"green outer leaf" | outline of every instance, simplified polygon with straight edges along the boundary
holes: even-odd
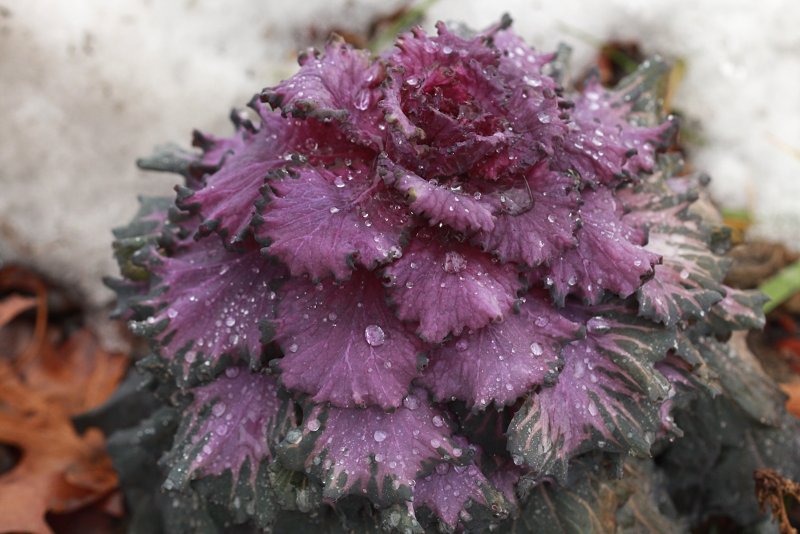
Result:
[[[746,349],[746,342],[741,338],[738,351],[731,344],[735,342],[723,343],[711,338],[702,338],[695,342],[697,347],[710,368],[718,378],[725,395],[734,400],[752,418],[765,424],[778,424],[784,413],[784,396],[756,362],[752,354],[743,354]]]
[[[649,533],[668,534],[685,532],[685,527],[672,517],[674,512],[662,486],[662,477],[655,472],[650,462],[629,460],[623,465],[624,477],[620,480],[613,479],[605,469],[599,467],[598,457],[590,457],[573,470],[568,485],[561,487],[547,482],[537,485],[524,505],[518,518],[509,522],[506,530],[501,527],[501,531],[513,534],[560,534],[621,533],[632,534]]]
[[[532,394],[515,415],[508,428],[508,449],[516,460],[532,466],[537,476],[557,476],[562,482],[566,479],[570,458],[587,451],[602,450],[647,456],[661,425],[659,410],[670,389],[669,381],[654,368],[655,362],[663,359],[676,342],[673,333],[629,314],[608,314],[589,319],[587,326],[587,339],[572,342],[565,349],[566,366],[556,385]],[[581,371],[578,366],[591,364],[595,370]]]

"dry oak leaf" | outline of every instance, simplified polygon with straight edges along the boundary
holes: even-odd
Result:
[[[11,470],[0,475],[0,533],[13,532],[50,533],[51,529],[44,518],[47,513],[69,513],[102,500],[113,493],[118,484],[118,479],[106,451],[102,432],[91,428],[82,435],[76,433],[70,417],[100,405],[110,396],[125,373],[129,360],[123,355],[106,352],[87,329],[76,332],[63,342],[56,343],[52,340],[63,335],[55,329],[47,327],[47,301],[43,284],[26,272],[2,270],[0,274],[0,289],[22,290],[36,293],[35,300],[12,296],[0,301],[0,328],[11,328],[19,325],[8,323],[36,302],[37,318],[32,338],[25,349],[16,353],[0,345],[0,444],[12,445],[21,451],[20,460]],[[12,283],[21,277],[25,284]]]

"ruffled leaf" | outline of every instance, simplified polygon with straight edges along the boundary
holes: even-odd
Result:
[[[403,320],[419,321],[417,332],[424,340],[435,343],[441,341],[450,333],[458,335],[466,328],[477,329],[506,316],[514,303],[517,291],[521,285],[516,268],[509,264],[502,265],[488,256],[468,246],[454,242],[444,242],[426,230],[417,233],[402,257],[384,270],[390,281],[389,295],[397,307],[398,317]]]
[[[255,481],[256,474],[263,464],[271,461],[278,443],[283,439],[289,428],[295,425],[293,402],[277,397],[278,386],[274,378],[250,372],[240,367],[229,367],[225,374],[217,377],[213,382],[191,389],[193,399],[184,411],[184,418],[178,430],[175,444],[164,460],[170,469],[165,485],[166,489],[183,488],[190,480],[211,476],[219,476],[227,472],[231,473],[233,488],[238,484],[243,469],[247,469],[250,479],[242,482],[251,486]]]
[[[284,275],[283,269],[262,256],[257,246],[251,242],[249,251],[240,253],[227,250],[217,237],[212,236],[198,241],[187,241],[173,256],[154,259],[151,269],[158,280],[152,296],[144,302],[151,310],[148,319],[130,324],[135,333],[149,334],[156,340],[161,355],[172,362],[178,380],[182,383],[197,380],[196,372],[200,369],[205,373],[214,369],[223,357],[249,359],[254,366],[258,365],[262,355],[262,343],[268,341],[267,322],[273,318],[274,293],[270,285]]]
[[[475,197],[453,188],[447,187],[434,182],[425,180],[416,174],[397,165],[383,156],[379,161],[379,172],[383,177],[385,182],[404,194],[412,211],[425,217],[431,226],[443,223],[457,231],[464,232],[480,230],[491,231],[494,227],[495,220],[491,206]]]
[[[496,48],[493,38],[505,25],[498,25],[477,36],[462,37],[452,33],[441,22],[437,27],[438,36],[430,37],[419,29],[399,38],[395,49],[386,59],[390,65],[384,99],[378,104],[385,110],[388,123],[387,152],[395,161],[423,176],[441,178],[465,174],[471,178],[494,180],[531,166],[551,151],[554,138],[566,130],[559,116],[554,82],[538,73],[539,61],[535,57],[531,67],[522,71],[507,59],[513,52]]]
[[[726,336],[733,330],[746,330],[750,329],[761,330],[764,326],[766,321],[763,310],[763,306],[770,298],[757,290],[741,290],[725,286],[726,296],[712,307],[708,317],[708,321],[715,334],[721,336]]]
[[[777,424],[783,413],[784,396],[774,383],[764,372],[747,347],[743,333],[736,333],[730,343],[722,343],[713,338],[705,337],[696,340],[695,344],[707,365],[718,379],[723,391],[754,419],[766,424]]]
[[[669,383],[652,365],[665,357],[675,338],[669,331],[653,329],[653,325],[623,312],[611,313],[586,320],[587,334],[585,339],[574,341],[563,348],[565,364],[556,384],[531,395],[514,417],[508,429],[509,449],[514,456],[532,467],[537,476],[556,476],[564,481],[570,458],[591,449],[647,455],[660,427],[659,406],[669,392]]]
[[[312,130],[302,122],[283,118],[278,113],[267,113],[262,117],[263,123],[260,130],[249,135],[245,142],[231,149],[218,171],[208,177],[205,186],[196,191],[179,191],[178,205],[184,209],[199,213],[203,220],[199,230],[201,236],[214,231],[221,234],[229,246],[237,246],[245,239],[256,211],[256,204],[261,198],[260,191],[269,174],[285,167],[292,162],[292,155],[312,134]]]
[[[658,125],[660,111],[657,103],[663,92],[669,70],[668,66],[663,60],[653,59],[644,63],[641,68],[622,81],[615,89],[605,90],[597,80],[590,80],[582,92],[574,97],[575,107],[571,115],[573,122],[565,141],[556,152],[553,161],[555,168],[562,171],[574,171],[585,181],[594,184],[613,184],[618,182],[621,176],[632,177],[643,171],[650,171],[655,166],[655,151],[673,131],[674,125],[668,121]]]
[[[303,118],[310,117],[324,121],[336,120],[344,124],[349,133],[367,144],[375,144],[378,133],[377,125],[381,117],[375,105],[380,96],[379,86],[384,77],[382,64],[372,61],[368,52],[355,49],[335,35],[327,44],[323,54],[310,50],[299,57],[301,68],[296,74],[276,86],[264,89],[261,94],[261,99],[267,102],[274,108],[280,108],[283,113]]]
[[[436,518],[450,531],[455,530],[459,523],[473,531],[488,529],[490,524],[499,522],[508,516],[511,505],[502,493],[498,491],[476,465],[452,466],[448,463],[441,463],[436,466],[434,472],[417,480],[414,490],[414,505],[416,510],[423,506],[431,510]],[[489,517],[475,518],[482,515]]]
[[[312,401],[319,403],[329,402],[338,407],[376,405],[386,409],[399,406],[417,372],[417,365],[422,349],[417,337],[403,325],[385,305],[381,282],[369,272],[357,271],[351,280],[340,285],[327,281],[316,286],[300,280],[291,280],[281,290],[281,299],[278,309],[279,322],[276,338],[286,356],[276,364],[281,371],[281,381],[286,387],[312,395]]]
[[[332,169],[324,169],[307,166],[296,169],[290,177],[270,183],[273,194],[265,205],[262,220],[257,230],[257,237],[271,241],[266,252],[284,261],[293,275],[309,274],[316,280],[331,274],[338,279],[348,278],[355,263],[371,269],[399,254],[402,235],[409,223],[408,216],[393,192],[379,183],[373,183],[365,165]]]
[[[493,401],[499,405],[510,404],[533,386],[544,383],[553,384],[563,364],[560,353],[563,342],[573,340],[581,334],[581,326],[565,318],[554,310],[550,298],[538,293],[532,293],[525,296],[518,311],[507,316],[504,321],[488,325],[472,333],[463,335],[450,341],[432,353],[430,364],[422,376],[421,383],[432,391],[436,399],[441,401],[455,398],[466,401],[468,407],[484,408]]]
[[[484,250],[495,254],[504,262],[516,262],[532,266],[551,261],[564,250],[574,247],[577,243],[574,234],[577,225],[578,195],[574,188],[574,179],[568,175],[549,172],[545,164],[535,166],[524,179],[523,184],[497,192],[494,199],[499,210],[492,229],[480,232],[474,239]]]
[[[385,412],[379,408],[345,409],[316,405],[306,409],[302,426],[290,431],[282,445],[278,455],[283,463],[297,470],[304,470],[323,482],[323,498],[336,500],[346,495],[365,495],[373,502],[381,506],[408,501],[412,496],[415,480],[431,472],[436,462],[447,461],[456,464],[469,463],[469,453],[451,438],[450,424],[442,413],[430,405],[424,390],[414,390],[402,407],[392,412]]]
[[[687,221],[684,229],[671,228],[670,232],[652,231],[646,249],[658,254],[664,258],[662,265],[656,265],[653,278],[644,283],[638,292],[639,310],[642,316],[672,327],[679,321],[703,316],[712,306],[722,300],[726,291],[721,282],[728,264],[728,260],[714,254],[699,234],[691,229],[691,223]]]
[[[562,303],[566,295],[571,293],[581,296],[591,304],[598,303],[605,289],[626,298],[642,285],[642,279],[653,272],[653,265],[661,261],[661,257],[647,250],[638,243],[642,236],[622,219],[621,209],[610,192],[606,188],[582,192],[584,203],[578,211],[583,224],[577,234],[578,246],[574,249],[567,250],[552,263],[546,283],[552,290],[557,301]]]

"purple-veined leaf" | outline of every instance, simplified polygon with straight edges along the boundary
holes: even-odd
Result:
[[[422,176],[439,178],[465,174],[472,179],[495,179],[529,167],[551,152],[554,139],[566,129],[559,115],[554,82],[540,74],[540,60],[532,54],[526,54],[534,60],[527,70],[521,70],[511,59],[518,46],[511,51],[499,49],[493,41],[493,35],[502,29],[502,24],[472,38],[463,38],[452,33],[442,24],[437,24],[438,36],[429,37],[419,29],[400,37],[394,51],[386,56],[392,67],[388,69],[385,96],[380,105],[387,114],[387,151],[393,160]],[[503,42],[511,44],[506,36]]]
[[[365,495],[373,502],[381,506],[410,501],[417,478],[432,472],[437,462],[448,461],[456,465],[464,465],[470,462],[470,453],[451,437],[451,427],[446,415],[430,405],[424,390],[417,389],[411,392],[401,407],[390,413],[378,408],[346,409],[322,405],[308,406],[301,427],[289,431],[278,453],[282,462],[299,470],[304,470],[323,482],[323,498],[335,500],[347,495]]]
[[[661,424],[659,407],[669,394],[670,384],[652,365],[666,356],[674,341],[674,335],[620,309],[586,319],[587,335],[585,339],[574,341],[563,348],[565,364],[556,384],[532,394],[514,417],[508,429],[509,450],[516,459],[532,467],[537,476],[556,476],[564,481],[570,459],[583,452],[599,449],[607,451],[647,455]],[[592,308],[587,308],[573,317],[585,316]]]
[[[394,191],[386,188],[380,181],[374,181],[368,168],[362,164],[326,169],[304,166],[295,169],[291,175],[270,183],[272,193],[264,206],[261,220],[256,231],[258,238],[270,241],[266,251],[282,260],[296,277],[306,273],[316,280],[331,275],[338,279],[347,279],[356,263],[371,269],[400,255],[401,236],[409,225],[409,218],[402,201]]]
[[[460,232],[480,230],[488,231],[494,228],[494,218],[491,205],[463,191],[423,179],[418,175],[395,164],[385,157],[380,157],[379,162],[379,173],[383,175],[384,181],[404,194],[411,210],[425,217],[431,226],[442,223]]]
[[[278,385],[273,377],[249,372],[246,368],[232,366],[210,383],[190,389],[193,399],[184,411],[184,418],[178,431],[175,444],[164,460],[170,469],[165,485],[167,489],[183,488],[190,480],[224,473],[230,470],[235,486],[244,466],[248,466],[250,478],[246,483],[253,484],[260,465],[273,459],[276,448],[291,427],[296,425],[293,402],[277,397]]]
[[[598,303],[606,289],[625,298],[635,292],[642,284],[642,279],[653,272],[653,265],[661,261],[661,257],[647,250],[638,243],[639,236],[636,230],[623,220],[620,207],[615,200],[612,193],[606,189],[583,191],[582,198],[584,202],[579,211],[583,226],[577,231],[578,247],[566,251],[552,262],[545,283],[550,286],[557,301],[563,302],[567,294],[575,294],[592,304]]]
[[[297,279],[288,282],[281,288],[276,339],[286,356],[277,364],[282,373],[280,382],[288,388],[310,394],[315,403],[329,402],[338,407],[373,405],[386,409],[399,406],[417,372],[418,359],[422,352],[422,345],[412,331],[397,319],[384,303],[384,294],[381,282],[373,273],[358,270],[349,281],[339,284],[329,280],[316,285]]]
[[[699,233],[691,230],[692,222],[686,221],[684,229],[674,227],[665,231],[651,231],[647,249],[656,253],[664,258],[663,263],[655,266],[655,272],[653,278],[644,283],[638,292],[640,314],[650,319],[662,322],[669,327],[673,326],[679,321],[703,316],[712,306],[725,296],[725,288],[720,284],[728,265],[728,260],[713,253]]]
[[[522,286],[515,266],[508,264],[502,265],[488,255],[468,246],[453,241],[445,242],[426,228],[418,232],[400,258],[384,270],[390,281],[389,295],[397,307],[398,317],[403,320],[419,322],[418,333],[424,340],[434,343],[441,341],[449,334],[459,335],[465,328],[478,329],[495,320],[500,320],[508,314],[515,301],[517,291]]]
[[[564,250],[572,248],[577,244],[574,234],[577,224],[574,216],[578,209],[578,194],[574,189],[574,179],[568,175],[550,172],[544,164],[535,166],[515,187],[497,190],[493,198],[499,209],[492,229],[479,232],[474,239],[485,251],[494,253],[504,262],[519,262],[533,267],[545,262],[549,262]]]
[[[260,361],[267,323],[274,318],[274,294],[270,284],[284,275],[285,271],[261,255],[258,246],[251,242],[245,252],[228,251],[217,236],[210,236],[198,241],[186,240],[171,257],[153,257],[151,269],[158,281],[155,285],[156,291],[144,303],[152,308],[152,314],[145,320],[132,324],[133,329],[145,334],[150,333],[158,344],[161,356],[171,361],[176,371],[176,378],[181,382],[194,381],[192,369],[205,367],[207,371],[213,371],[223,356],[239,359],[249,359],[254,366]]]
[[[311,50],[300,56],[300,70],[292,77],[262,91],[261,98],[275,108],[279,108],[283,113],[303,118],[310,117],[325,121],[335,120],[343,125],[348,134],[362,143],[372,146],[376,145],[379,132],[377,126],[383,117],[376,104],[381,95],[380,85],[384,77],[382,63],[372,61],[367,51],[357,50],[347,44],[339,36],[334,36],[328,42],[323,53]]]
[[[671,121],[660,122],[661,109],[657,107],[669,69],[665,62],[653,58],[613,89],[604,89],[596,79],[590,80],[582,92],[574,97],[575,107],[571,114],[572,126],[553,158],[555,168],[562,171],[574,170],[584,181],[596,184],[614,184],[623,176],[632,177],[642,172],[649,172],[655,165],[655,151],[664,142],[675,128]]]
[[[506,501],[504,494],[496,489],[476,464],[454,466],[444,461],[436,465],[434,472],[418,479],[414,488],[414,505],[416,510],[422,506],[427,507],[449,530],[454,530],[460,523],[473,529],[490,527],[482,521],[478,526],[476,515],[483,510],[488,511],[484,515],[498,523],[507,517],[512,505]]]
[[[563,343],[574,339],[581,334],[581,326],[560,315],[553,307],[548,296],[537,292],[526,294],[518,310],[510,314],[501,322],[493,323],[471,333],[465,333],[433,351],[430,358],[430,365],[425,369],[421,381],[434,395],[437,400],[459,399],[465,401],[468,407],[484,408],[493,401],[499,405],[510,404],[536,385],[554,382],[563,363],[560,354]]]
[[[229,245],[238,245],[245,239],[256,211],[256,204],[261,198],[261,189],[270,174],[282,169],[293,163],[293,154],[302,148],[305,153],[305,145],[310,139],[327,134],[326,139],[336,146],[344,143],[343,137],[329,126],[314,127],[315,125],[294,119],[281,117],[279,113],[264,113],[260,130],[251,134],[246,141],[233,149],[225,158],[218,171],[207,177],[205,185],[197,191],[185,190],[180,191],[178,205],[184,209],[199,213],[203,220],[199,230],[201,235],[215,231],[221,234]]]

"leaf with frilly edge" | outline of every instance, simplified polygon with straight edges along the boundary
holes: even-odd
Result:
[[[375,183],[371,172],[365,162],[351,162],[351,166],[324,169],[307,166],[296,168],[288,177],[270,182],[270,189],[256,233],[258,239],[270,242],[266,252],[279,258],[286,264],[293,275],[309,274],[313,279],[321,279],[329,275],[341,280],[349,277],[355,263],[371,269],[394,258],[399,252],[404,233],[410,224],[409,217],[398,194],[381,183]]]
[[[567,294],[575,294],[591,304],[598,303],[606,290],[624,297],[631,295],[642,285],[642,279],[653,273],[653,266],[661,261],[661,257],[649,251],[638,242],[641,238],[638,232],[623,219],[621,209],[611,192],[606,189],[583,191],[582,198],[584,202],[578,212],[583,224],[577,234],[578,244],[576,248],[567,250],[553,261],[547,270],[546,283],[551,288],[556,302],[563,303]]]
[[[493,206],[481,200],[479,195],[471,195],[459,190],[424,179],[412,172],[396,164],[384,156],[378,158],[378,172],[386,183],[405,195],[411,211],[426,218],[429,225],[434,226],[441,223],[445,224],[457,231],[464,232],[479,230],[489,231],[494,228]]]
[[[675,124],[669,120],[661,122],[661,111],[658,102],[663,93],[669,69],[667,64],[659,58],[652,58],[641,65],[638,70],[624,79],[614,89],[604,89],[597,79],[590,79],[582,92],[574,96],[575,109],[571,112],[572,125],[563,144],[557,148],[553,161],[556,169],[563,171],[575,171],[584,181],[594,184],[615,184],[622,177],[633,177],[644,171],[650,171],[655,165],[656,148],[663,146],[675,130]]]
[[[495,204],[497,214],[492,228],[488,230],[482,229],[473,239],[483,250],[493,253],[504,262],[518,262],[533,267],[545,262],[549,262],[563,251],[574,247],[577,243],[574,234],[577,227],[576,213],[579,207],[579,196],[575,188],[575,180],[572,176],[552,172],[547,169],[546,162],[532,168],[525,176],[506,187],[501,187],[492,193],[491,201]]]
[[[276,338],[286,356],[275,364],[281,372],[281,382],[286,388],[310,394],[315,403],[330,403],[339,407],[374,405],[387,409],[398,407],[417,373],[417,364],[424,350],[417,337],[385,306],[382,282],[372,273],[360,270],[347,282],[338,285],[329,280],[317,285],[298,279],[291,280],[280,289]]]
[[[151,308],[150,317],[130,324],[134,333],[148,335],[154,339],[159,355],[170,362],[180,385],[196,382],[198,369],[205,375],[213,373],[224,357],[249,360],[253,366],[259,366],[264,342],[268,341],[267,322],[274,317],[274,293],[271,285],[285,274],[284,269],[262,256],[257,245],[250,242],[247,252],[228,251],[217,236],[210,236],[198,241],[186,240],[173,255],[168,257],[153,255],[150,268],[157,280],[149,297],[141,302]]]
[[[424,340],[434,343],[440,342],[449,334],[459,335],[465,328],[478,329],[493,321],[500,320],[509,313],[515,301],[517,290],[523,288],[516,267],[510,264],[501,265],[496,260],[474,248],[454,241],[446,242],[434,231],[422,228],[412,239],[403,256],[383,270],[389,281],[389,297],[397,308],[397,315],[401,320],[419,321],[417,332]]]
[[[582,326],[560,315],[553,307],[549,296],[540,292],[531,292],[522,297],[517,309],[501,322],[493,323],[471,333],[465,333],[433,351],[420,382],[433,392],[435,398],[440,401],[456,398],[464,400],[469,408],[484,408],[493,401],[500,405],[510,404],[533,386],[544,383],[553,384],[562,366],[561,347],[565,341],[570,341],[582,335]]]
[[[372,61],[368,52],[355,49],[335,34],[328,42],[323,53],[313,50],[307,51],[299,56],[300,69],[295,75],[273,87],[265,88],[261,94],[261,100],[268,103],[275,109],[280,109],[283,114],[303,118],[313,118],[328,122],[332,119],[340,123],[345,131],[361,143],[371,146],[377,146],[378,128],[382,115],[375,105],[380,97],[380,85],[384,77],[382,63]]]
[[[431,405],[424,390],[416,389],[411,392],[401,407],[392,412],[385,412],[379,408],[345,409],[321,405],[307,405],[301,426],[290,431],[278,451],[279,459],[288,467],[295,470],[304,470],[323,483],[323,497],[334,501],[348,495],[364,495],[380,506],[408,501],[411,497],[416,479],[433,471],[436,462],[448,461],[456,465],[464,465],[470,462],[470,453],[451,437],[451,427],[446,415]]]
[[[290,427],[295,426],[293,402],[278,396],[278,385],[273,377],[249,372],[246,368],[231,366],[225,373],[209,383],[189,390],[192,400],[184,411],[184,418],[177,432],[177,437],[172,449],[162,460],[170,469],[165,485],[167,489],[182,488],[192,480],[210,476],[219,476],[228,471],[232,474],[235,486],[243,468],[247,463],[251,478],[248,483],[253,484],[257,472],[263,462],[269,463],[273,458],[275,449]]]
[[[444,462],[436,465],[434,472],[418,479],[414,488],[414,503],[415,511],[426,506],[448,531],[453,531],[460,525],[469,531],[487,531],[507,517],[513,506],[475,464],[456,466]]]
[[[508,429],[509,450],[516,459],[531,466],[538,477],[553,476],[565,481],[570,458],[587,451],[599,450],[647,456],[660,426],[659,406],[667,398],[670,387],[669,382],[653,367],[654,363],[664,358],[674,342],[673,334],[638,318],[621,309],[611,309],[606,313],[589,317],[597,309],[587,308],[583,310],[567,310],[566,315],[574,320],[582,318],[586,321],[587,334],[585,339],[574,341],[563,348],[565,364],[555,385],[532,394],[514,417]]]

